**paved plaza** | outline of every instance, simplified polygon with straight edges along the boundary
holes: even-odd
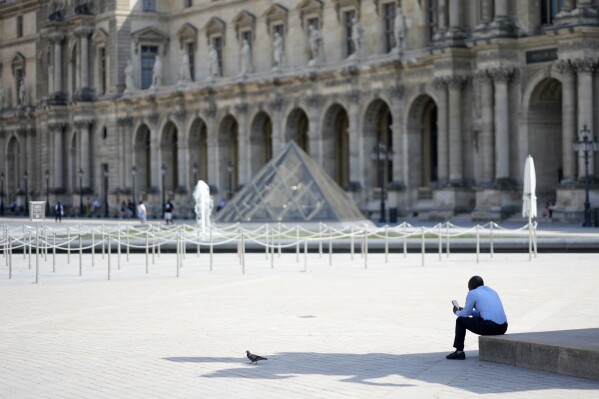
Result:
[[[527,253],[482,255],[477,265],[474,254],[427,255],[424,267],[419,254],[391,254],[386,264],[384,254],[369,254],[367,270],[362,255],[334,254],[331,266],[327,255],[309,254],[305,273],[303,255],[275,254],[273,269],[265,254],[247,254],[244,275],[237,254],[216,254],[211,272],[207,253],[187,253],[180,276],[176,278],[176,254],[150,257],[147,275],[145,254],[121,255],[119,271],[116,254],[111,256],[111,281],[107,280],[108,257],[96,253],[93,268],[91,254],[83,254],[83,276],[79,276],[79,254],[56,256],[56,272],[52,272],[52,257],[40,257],[40,282],[35,285],[35,257],[30,270],[27,256],[13,254],[13,277],[9,281],[5,258],[0,254],[0,397],[13,399],[66,398],[347,398],[598,398],[599,382],[479,361],[477,337],[466,335],[467,361],[447,361],[444,356],[452,350],[454,320],[450,300],[464,301],[469,276],[479,274],[502,295],[510,323],[509,333],[597,327],[599,295],[599,254],[540,254],[531,263]],[[269,359],[251,366],[245,356],[246,349]]]

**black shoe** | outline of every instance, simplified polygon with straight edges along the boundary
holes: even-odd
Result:
[[[462,352],[458,352],[456,349],[456,351],[446,356],[446,359],[453,360],[465,360],[465,354],[462,350]]]

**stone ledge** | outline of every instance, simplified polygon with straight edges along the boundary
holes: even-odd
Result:
[[[599,380],[599,328],[593,329],[570,330],[512,334],[500,336],[479,336],[479,357],[481,361],[487,361],[511,365],[526,368],[552,372],[576,377]]]

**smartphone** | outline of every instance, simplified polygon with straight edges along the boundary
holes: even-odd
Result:
[[[454,306],[459,309],[460,307],[458,302],[456,301],[458,300],[452,300],[452,302],[453,306]]]

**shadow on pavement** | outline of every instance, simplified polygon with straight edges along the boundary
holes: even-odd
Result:
[[[232,378],[287,379],[303,375],[319,375],[344,377],[339,381],[377,386],[407,387],[420,385],[417,380],[429,384],[439,384],[480,394],[543,390],[550,389],[599,389],[599,382],[564,376],[546,372],[520,369],[516,367],[478,361],[478,351],[467,352],[467,361],[451,361],[445,359],[446,353],[403,354],[399,355],[380,353],[357,354],[343,353],[286,352],[273,355],[260,353],[260,355],[268,357],[268,361],[262,361],[257,365],[249,365],[249,361],[243,356],[237,358],[229,357],[173,357],[164,359],[175,362],[236,364],[241,366],[225,368],[202,375],[205,378]],[[405,383],[392,382],[398,376],[412,380]]]

